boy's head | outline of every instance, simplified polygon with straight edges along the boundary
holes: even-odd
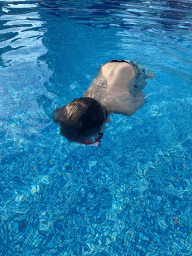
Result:
[[[84,140],[88,137],[94,135],[99,132],[103,124],[107,118],[107,112],[104,106],[102,106],[96,99],[85,97],[75,99],[65,106],[57,109],[54,112],[55,117],[54,121],[60,124],[60,130],[61,134],[69,140],[75,142],[79,142]]]

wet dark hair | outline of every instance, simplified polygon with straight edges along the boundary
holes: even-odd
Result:
[[[62,135],[70,141],[79,142],[96,133],[99,132],[103,124],[107,118],[107,113],[105,107],[101,105],[98,101],[92,98],[85,97],[75,99],[65,106],[57,109],[54,112],[55,117],[54,121],[60,124],[60,131]]]

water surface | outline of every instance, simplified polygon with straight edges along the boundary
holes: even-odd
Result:
[[[191,29],[192,1],[22,1],[1,1],[0,46],[1,57],[0,62],[1,74],[0,87],[1,96],[0,101],[1,161],[0,184],[0,242],[1,248],[0,255],[43,255],[65,256],[72,255],[122,256],[191,255],[192,247],[191,239],[192,185],[191,171],[192,127],[191,119],[192,107],[192,94],[191,85],[192,62]],[[100,149],[68,142],[60,136],[58,127],[53,122],[52,111],[58,107],[66,104],[76,97],[81,97],[97,73],[99,65],[115,58],[120,59],[130,59],[142,64],[149,71],[154,72],[156,79],[148,81],[145,91],[148,103],[132,117],[114,115],[106,131]]]

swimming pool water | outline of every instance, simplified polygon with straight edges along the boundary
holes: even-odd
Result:
[[[0,174],[0,256],[17,255],[24,256],[69,256],[76,255],[105,256],[176,256],[192,254],[192,160],[191,156],[192,144],[192,58],[191,33],[192,1],[99,1],[28,1],[1,1],[0,34],[1,34],[0,47],[1,56],[0,63],[1,80],[0,115],[0,152],[1,169]],[[155,75],[156,79],[148,81],[145,92],[148,103],[132,117],[113,116],[102,140],[102,147],[96,148],[68,142],[59,134],[59,128],[53,122],[52,111],[58,107],[66,104],[76,97],[81,97],[97,73],[97,67],[113,58],[134,60],[140,63]]]

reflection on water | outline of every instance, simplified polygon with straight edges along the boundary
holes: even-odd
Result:
[[[186,29],[191,29],[191,24],[190,20],[192,15],[192,3],[185,1],[175,1],[177,0],[166,1],[152,0],[154,1],[142,0],[138,1],[132,0],[129,1],[125,0],[116,1],[108,0],[98,1],[80,1],[82,2],[74,1],[40,1],[39,4],[42,8],[49,9],[49,13],[58,17],[68,17],[76,19],[86,25],[96,27],[109,28],[114,26],[118,26],[122,28],[130,29],[134,27],[139,26],[143,29],[150,29],[152,25],[156,28],[163,27],[164,30],[174,30],[180,24],[179,28]],[[123,22],[125,18],[126,22]],[[182,21],[185,19],[184,23]]]
[[[183,28],[192,30],[191,29],[191,21],[190,23],[192,12],[192,3],[185,1],[177,1],[174,0],[170,1],[166,1],[164,10],[162,10],[160,15],[161,19],[159,22],[166,28],[164,29],[168,29],[174,28],[181,23],[182,27]],[[184,21],[184,23],[181,21],[187,16],[189,17],[188,21]]]
[[[1,116],[2,120],[1,131],[6,134],[6,136],[21,140],[21,138],[25,137],[31,133],[36,133],[39,129],[42,130],[50,122],[45,111],[41,108],[45,101],[38,100],[43,97],[48,100],[54,97],[49,93],[48,93],[44,86],[45,83],[49,83],[49,79],[52,73],[48,68],[46,63],[39,59],[46,54],[47,50],[42,41],[46,29],[37,10],[37,4],[23,3],[15,4],[12,2],[8,3],[6,2],[2,8],[2,16],[0,17],[1,27],[0,33],[1,35],[0,49],[1,47],[1,64],[0,68],[1,76]]]
[[[3,24],[3,28],[0,32],[3,36],[0,46],[3,48],[4,52],[2,56],[3,61],[7,66],[8,62],[29,61],[34,61],[38,59],[42,55],[48,52],[42,43],[42,37],[45,31],[43,27],[44,22],[40,20],[40,16],[37,11],[33,12],[33,8],[38,6],[34,4],[9,4],[1,9],[7,14],[1,16],[0,20]],[[13,63],[9,63],[10,66]]]

